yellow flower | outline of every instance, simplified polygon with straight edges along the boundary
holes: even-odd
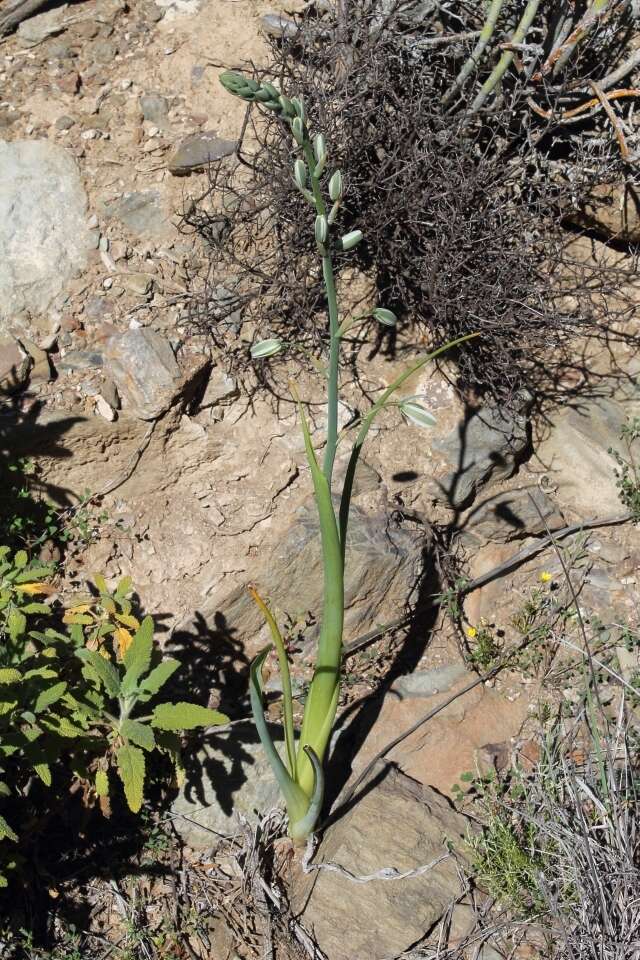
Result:
[[[476,637],[477,635],[477,630],[474,626],[469,626],[466,631],[468,637],[472,639]]]
[[[547,583],[551,581],[552,579],[552,575],[550,572],[546,571],[542,571],[539,576],[540,581],[543,583]]]

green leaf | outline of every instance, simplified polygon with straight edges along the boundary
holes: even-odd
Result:
[[[155,747],[155,739],[153,730],[146,724],[136,720],[126,719],[120,726],[120,732],[123,737],[147,751],[152,751]]]
[[[53,568],[41,566],[42,567],[32,567],[20,574],[15,579],[15,583],[20,584],[35,580],[39,580],[43,578],[51,576]]]
[[[109,780],[108,773],[103,770],[97,770],[95,778],[95,786],[96,794],[100,797],[106,797],[109,793]]]
[[[21,607],[22,611],[27,614],[44,613],[51,613],[51,607],[45,603],[35,602],[31,602]]]
[[[118,750],[116,756],[118,773],[123,784],[128,805],[132,812],[138,812],[142,806],[145,771],[145,762],[144,753],[138,747],[131,745],[125,745]]]
[[[64,695],[67,687],[67,683],[62,681],[42,691],[37,698],[34,708],[34,712],[38,714],[57,701]]]
[[[109,594],[108,586],[107,586],[105,578],[100,574],[94,574],[93,576],[94,582],[98,589],[101,594]]]
[[[27,622],[26,617],[21,611],[14,607],[10,611],[7,620],[7,626],[9,634],[12,640],[16,640],[25,632]]]
[[[255,342],[250,349],[250,354],[253,359],[261,359],[273,356],[281,352],[284,343],[279,339],[275,338],[271,338]]]
[[[0,684],[8,684],[18,682],[22,679],[22,675],[17,669],[11,668],[0,669]]]
[[[41,721],[46,728],[62,737],[69,738],[74,738],[87,736],[81,728],[74,725],[65,717],[56,717],[56,723],[45,721]]]
[[[160,690],[181,664],[175,659],[168,658],[155,667],[140,685],[139,690],[138,698],[141,702],[145,702],[160,691]]]
[[[8,785],[4,782],[0,781],[0,795],[5,797],[11,795],[11,791]]]
[[[120,580],[113,595],[117,601],[125,598],[132,588],[132,581],[131,577],[127,576]]]
[[[152,726],[165,730],[171,730],[176,731],[196,728],[202,726],[218,725],[228,722],[228,718],[220,712],[203,707],[199,705],[185,702],[165,703],[157,705],[154,710],[151,721]]]
[[[77,651],[77,656],[88,664],[96,674],[110,696],[115,697],[120,693],[120,678],[117,670],[115,666],[97,652],[84,648]]]
[[[0,701],[0,716],[3,716],[11,712],[17,705],[17,701]]]
[[[150,665],[153,646],[153,639],[154,623],[151,617],[147,615],[142,622],[124,656],[123,660],[127,669],[122,684],[122,693],[126,696],[133,692],[141,676],[148,671]]]
[[[27,565],[28,561],[28,556],[25,550],[20,550],[15,553],[14,559],[14,566],[19,569],[23,568]]]
[[[38,763],[33,766],[35,771],[42,781],[46,786],[51,786],[52,781],[52,777],[50,768],[47,763]]]
[[[0,839],[9,839],[17,843],[18,838],[5,819],[0,815]]]

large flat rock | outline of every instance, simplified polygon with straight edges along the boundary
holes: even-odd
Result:
[[[86,214],[87,201],[75,160],[66,149],[45,141],[18,141],[11,143],[0,141],[0,327],[14,314],[26,310],[36,316],[44,313],[78,270],[84,266],[91,243]]]

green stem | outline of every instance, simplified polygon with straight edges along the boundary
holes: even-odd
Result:
[[[449,103],[456,93],[463,85],[469,75],[478,64],[492,36],[500,13],[505,0],[493,0],[479,38],[472,52],[455,79],[452,85],[442,99],[443,105]]]
[[[490,75],[481,88],[471,106],[470,113],[474,114],[481,108],[489,94],[492,93],[503,77],[514,58],[514,50],[508,50],[503,53]],[[522,17],[515,30],[510,42],[514,45],[522,43],[528,32],[540,4],[540,0],[529,0]]]

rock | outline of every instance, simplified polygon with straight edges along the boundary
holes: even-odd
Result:
[[[388,866],[403,872],[429,864],[443,856],[443,861],[419,876],[400,880],[355,883],[335,872],[321,871],[299,876],[291,889],[293,913],[312,934],[328,960],[392,957],[403,955],[432,929],[461,893],[461,882],[454,858],[447,856],[447,842],[463,855],[469,820],[454,810],[445,798],[394,769],[391,764],[380,764],[358,798],[325,832],[313,862],[334,862],[357,875],[368,875]]]
[[[537,486],[508,490],[488,497],[484,503],[471,509],[468,515],[462,519],[460,541],[469,545],[484,545],[487,541],[504,542],[546,532],[546,526],[552,531],[564,526],[564,518],[552,500]]]
[[[64,372],[70,372],[78,370],[83,370],[102,367],[104,363],[104,356],[100,351],[86,349],[88,350],[71,350],[58,360],[56,365],[58,370]]]
[[[280,791],[252,722],[234,725],[233,731],[220,733],[214,732],[196,754],[189,758],[185,782],[171,807],[174,827],[185,843],[196,851],[210,850],[219,836],[228,836],[236,833],[238,826],[237,815],[241,814],[250,819],[256,819],[255,815],[282,805]],[[280,731],[275,727],[271,732],[277,743]]]
[[[209,407],[213,407],[236,398],[239,394],[239,388],[236,380],[225,373],[223,369],[219,367],[214,367],[211,372],[204,394],[200,403],[200,407],[204,409]]]
[[[117,417],[116,412],[108,402],[101,394],[96,397],[96,410],[106,421],[113,422]]]
[[[636,243],[640,242],[640,199],[636,188],[632,182],[621,183],[597,184],[577,210],[570,213],[568,218],[572,223],[595,231],[606,238],[625,242]]]
[[[95,62],[103,64],[112,64],[119,51],[117,43],[108,39],[99,39],[91,46],[91,53]]]
[[[239,142],[220,139],[214,131],[205,131],[204,132],[192,135],[182,141],[168,163],[168,169],[175,175],[184,175],[196,170],[204,169],[211,163],[233,154]]]
[[[56,119],[55,124],[54,124],[57,130],[64,131],[71,129],[74,126],[76,122],[73,117],[66,115],[62,115]]]
[[[20,343],[12,337],[0,334],[0,398],[3,393],[19,389],[27,380],[31,361],[28,354],[24,351]]]
[[[394,749],[391,756],[398,769],[419,782],[450,796],[462,773],[474,769],[476,751],[489,741],[498,741],[518,736],[527,710],[525,698],[509,701],[497,691],[480,684],[468,692],[460,695]],[[454,664],[426,672],[414,682],[411,676],[400,678],[386,694],[381,706],[370,715],[365,709],[353,725],[340,734],[336,747],[336,756],[352,759],[352,743],[364,743],[352,763],[354,776],[360,772],[374,755],[389,743],[400,731],[409,729],[416,721],[476,679],[477,675]]]
[[[31,383],[48,382],[53,378],[48,356],[46,351],[30,340],[22,337],[21,340],[23,346],[27,351],[32,361],[32,365],[29,378]]]
[[[168,218],[163,206],[161,195],[157,190],[126,192],[122,197],[103,206],[104,215],[106,219],[114,218],[125,224],[131,233],[136,237],[145,238],[162,234],[167,225]]]
[[[68,3],[24,20],[18,25],[17,32],[18,40],[21,46],[28,48],[39,44],[49,37],[61,32],[65,29],[65,22],[68,9]]]
[[[202,0],[155,0],[156,4],[162,9],[166,11],[166,15],[167,19],[172,19],[177,16],[184,15],[192,15],[198,12],[201,6]]]
[[[263,32],[269,36],[280,38],[290,39],[294,37],[298,34],[299,28],[298,24],[293,20],[281,14],[275,13],[267,13],[260,18],[260,26]]]
[[[0,307],[0,328],[9,315],[25,310],[36,315],[43,314],[79,269],[85,265],[91,245],[91,236],[86,224],[86,197],[74,158],[62,147],[46,141],[17,141],[9,143],[0,140]]]
[[[450,470],[437,479],[438,499],[445,500],[451,507],[458,509],[472,501],[479,487],[486,483],[490,478],[494,480],[507,478],[513,474],[521,456],[529,445],[526,415],[522,414],[512,416],[500,409],[487,406],[479,409],[447,436],[433,441],[433,448],[444,460]]]
[[[115,410],[119,410],[121,406],[120,398],[116,387],[111,379],[107,379],[103,382],[101,393],[109,405]]]
[[[209,363],[201,358],[194,358],[194,369],[184,372],[179,366],[168,341],[160,334],[148,328],[139,328],[110,338],[106,344],[105,354],[109,364],[109,370],[125,405],[135,417],[145,420],[155,419],[168,409],[182,393],[187,385],[195,381]]]
[[[377,623],[396,616],[398,607],[406,603],[420,569],[423,540],[407,530],[391,528],[387,514],[367,514],[357,505],[353,505],[348,530],[345,590],[345,642]],[[314,503],[308,501],[261,562],[252,567],[251,580],[268,593],[278,614],[288,614],[294,622],[304,623],[310,611],[316,618],[322,610],[322,562],[318,524]],[[241,585],[231,591],[222,587],[202,604],[202,616],[212,623],[221,612],[238,642],[244,643],[252,656],[266,641],[263,621],[245,586]],[[315,644],[320,626],[315,622],[304,630],[301,658],[308,656]]]
[[[94,320],[100,320],[113,313],[114,306],[106,297],[94,296],[90,296],[87,300],[84,306],[84,311],[87,318]]]
[[[469,678],[468,670],[463,663],[456,663],[425,671],[418,670],[408,675],[400,677],[393,683],[391,690],[402,699],[409,698],[423,698],[446,692],[451,689],[453,685],[463,677]]]
[[[140,107],[145,121],[152,123],[161,129],[167,125],[168,121],[168,117],[169,103],[166,97],[153,93],[142,95],[139,99]]]
[[[620,501],[614,474],[615,460],[607,451],[612,447],[624,454],[624,445],[620,439],[620,431],[628,417],[640,416],[640,390],[636,384],[632,396],[625,401],[609,398],[584,399],[578,407],[559,411],[549,435],[540,445],[537,451],[538,460],[546,466],[549,479],[556,485],[558,498],[562,504],[583,518],[590,518],[621,514],[626,511]]]
[[[131,272],[123,275],[121,279],[123,286],[132,293],[139,296],[144,297],[151,292],[153,285],[153,279],[147,275],[142,273]]]

